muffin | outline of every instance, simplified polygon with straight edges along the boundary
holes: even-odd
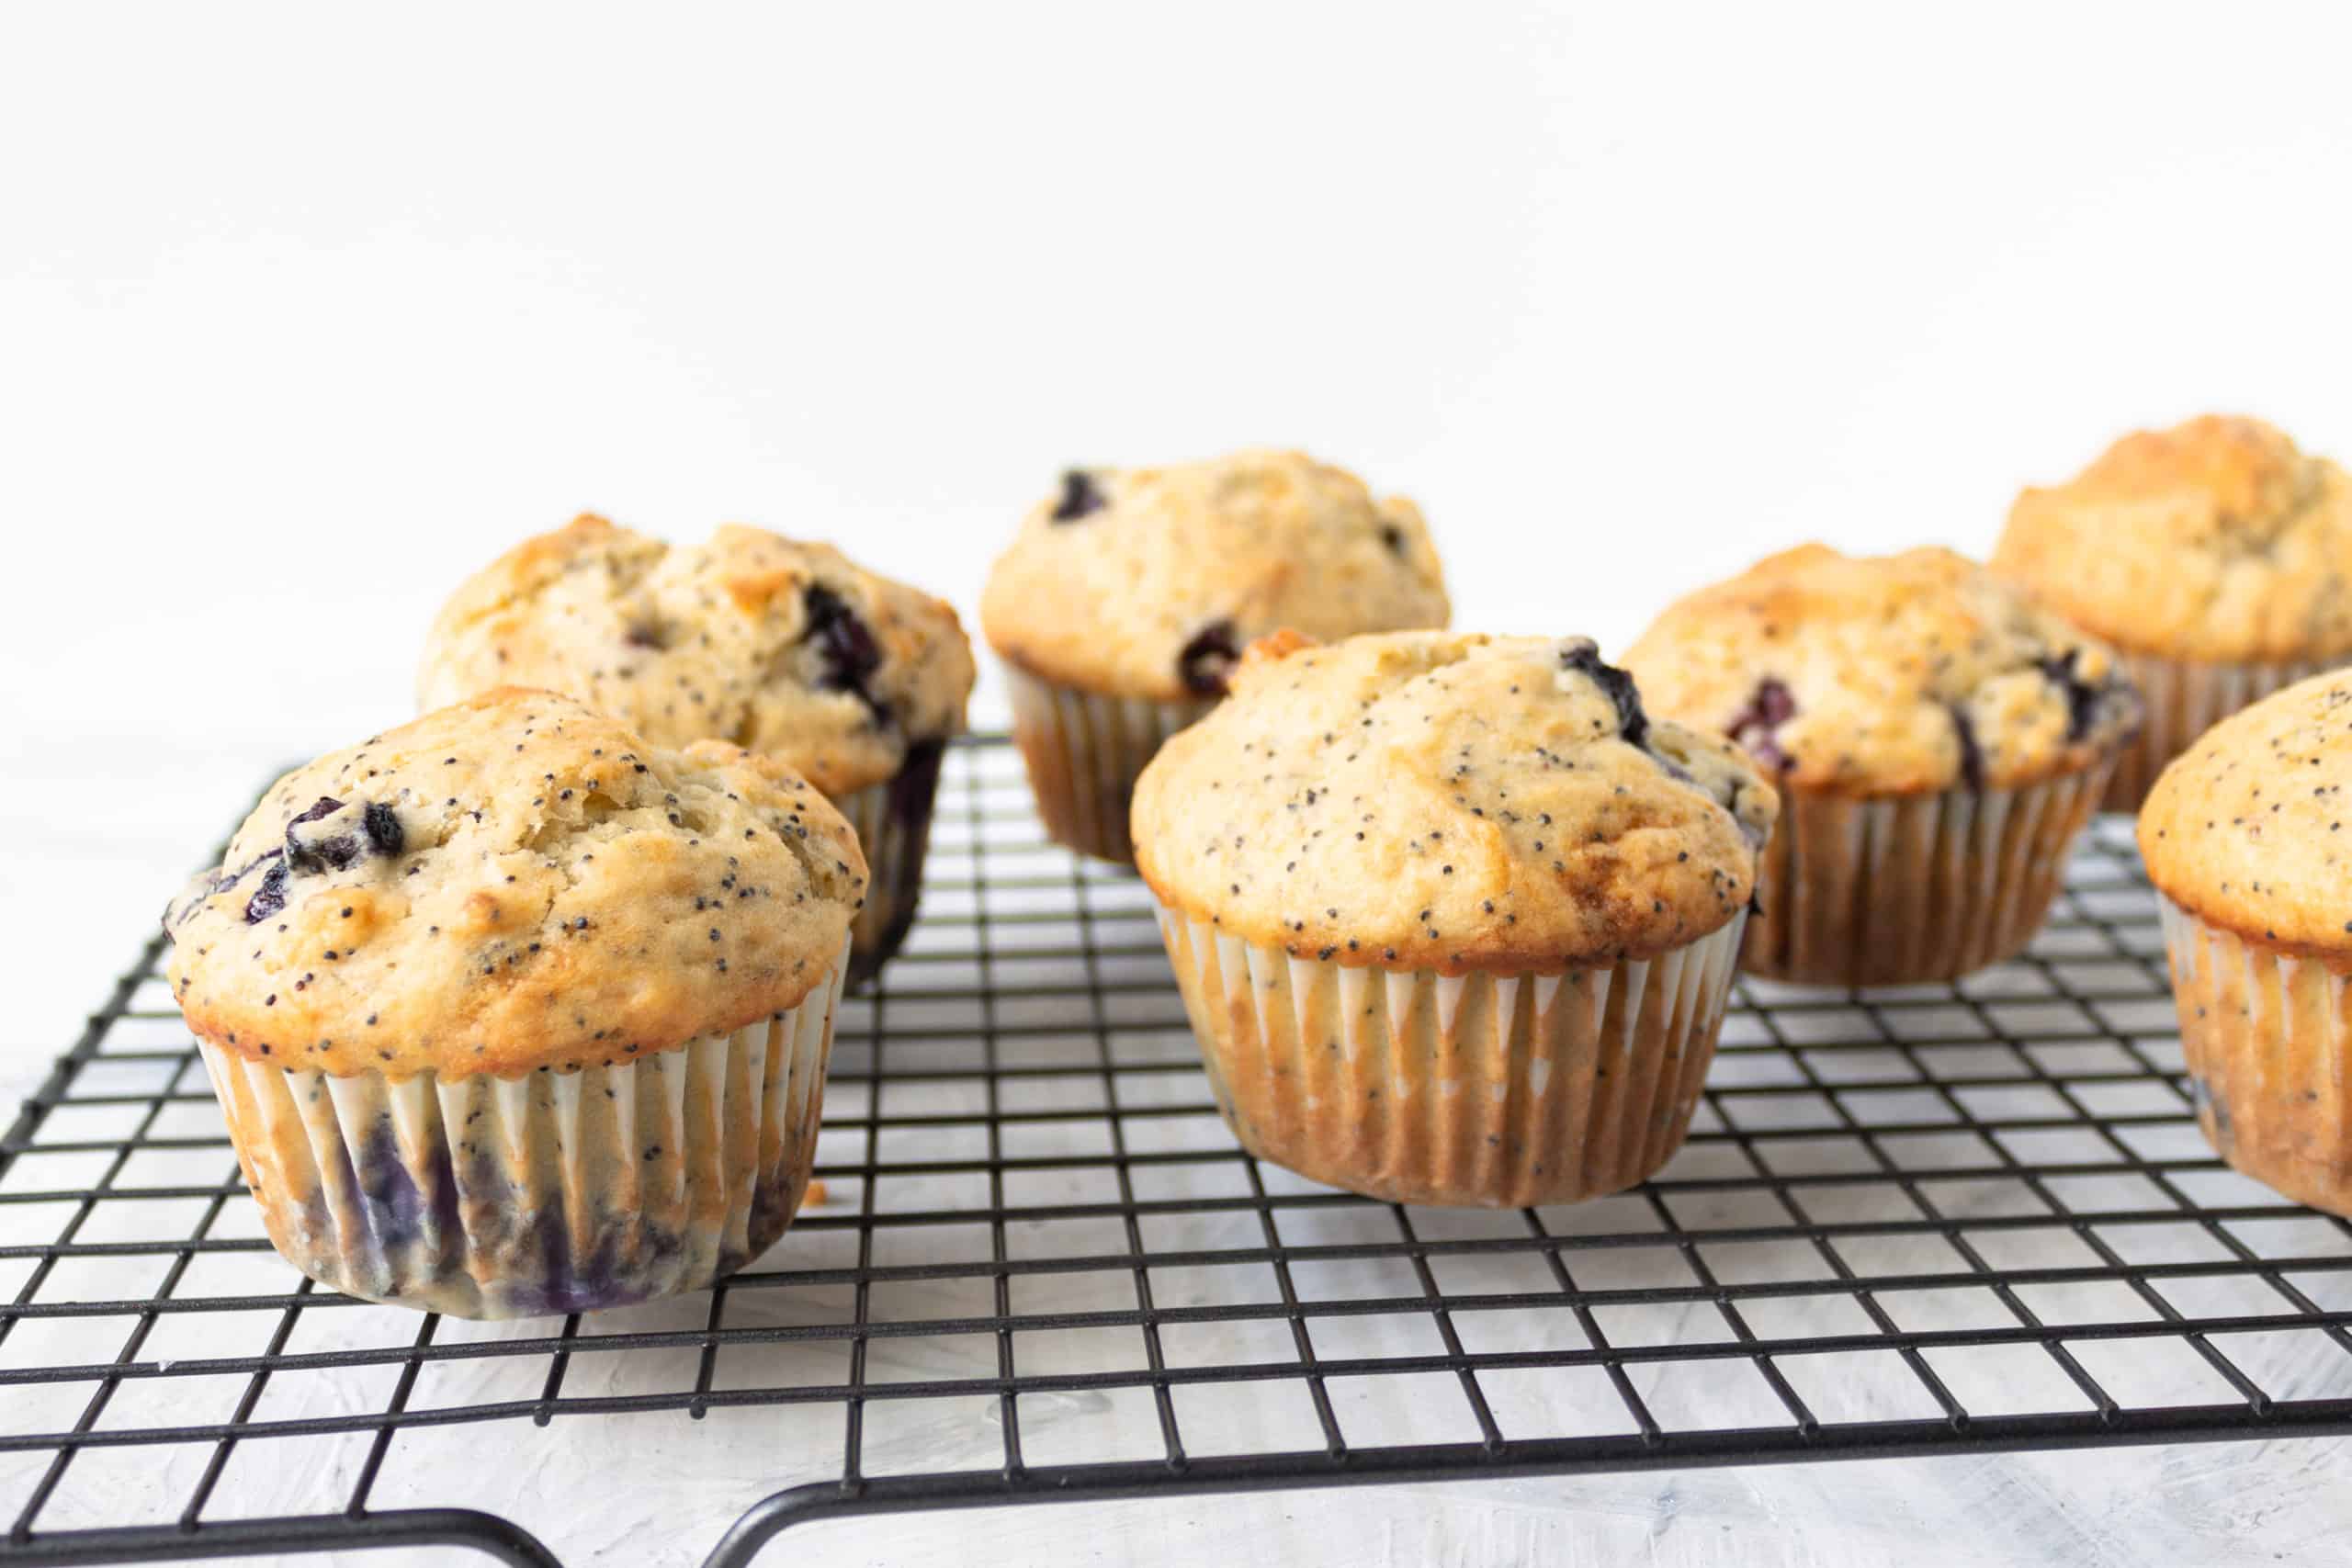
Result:
[[[1129,804],[1136,777],[1163,740],[1206,713],[1225,693],[1231,668],[1252,639],[1285,626],[1327,640],[1356,633],[1444,626],[1450,612],[1439,563],[1419,508],[1404,498],[1375,499],[1356,476],[1296,453],[1248,451],[1212,460],[1147,468],[1071,470],[1025,517],[1014,544],[994,565],[982,599],[982,628],[1007,670],[1015,734],[1046,829],[1056,840],[1099,859],[1130,863]]]
[[[650,745],[618,722],[551,693],[499,688],[331,754],[278,780],[236,833],[220,867],[198,876],[167,909],[168,981],[209,1071],[248,1185],[278,1251],[319,1282],[356,1296],[471,1317],[530,1316],[613,1306],[701,1287],[763,1252],[786,1230],[808,1177],[852,918],[866,872],[850,827],[811,785],[777,761],[710,741],[679,752]]]
[[[563,692],[616,717],[655,745],[680,747],[714,738],[781,761],[813,783],[852,822],[874,873],[872,887],[854,928],[850,984],[864,984],[901,946],[915,916],[944,745],[962,728],[976,673],[969,644],[948,604],[861,570],[829,546],[794,542],[750,526],[723,525],[702,546],[676,547],[584,514],[564,528],[526,540],[461,585],[438,615],[428,637],[418,678],[419,708],[428,711],[509,682]]]
[[[2221,722],[2165,769],[2150,793],[2138,822],[2138,840],[2159,900],[2191,1093],[2205,1136],[2233,1167],[2301,1202],[2352,1215],[2352,671],[2310,678]]]
[[[2129,434],[2065,486],[2024,490],[2012,509],[1991,566],[2080,626],[2113,645],[2146,700],[2146,723],[2117,769],[2105,803],[2109,809],[2135,810],[2163,766],[2222,717],[2267,694],[2352,660],[2352,486],[2337,463],[2302,453],[2284,433],[2254,419],[2207,415],[2166,431]]]
[[[1326,647],[1282,635],[1252,647],[1220,708],[1169,741],[1143,773],[1133,805],[1136,850],[1220,1109],[1246,1149],[1317,1180],[1391,1201],[1510,1206],[1576,1201],[1623,1189],[1655,1173],[1682,1142],[1713,1051],[1775,794],[1732,745],[1646,716],[1631,680],[1599,660],[1592,641],[1421,633],[1361,637]]]
[[[2139,698],[2108,650],[1960,556],[1936,547],[1881,558],[1849,558],[1816,543],[1779,554],[1668,607],[1628,652],[1625,661],[1657,711],[1739,741],[1772,776],[1783,795],[1782,826],[1766,854],[1759,915],[1748,927],[1743,964],[1771,978],[1852,986],[1946,981],[2011,956],[2027,944],[2061,886],[2069,843],[2095,809],[2118,756],[2140,720]]]

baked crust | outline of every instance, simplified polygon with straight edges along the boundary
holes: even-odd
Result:
[[[2335,462],[2303,453],[2286,434],[2256,419],[2208,414],[2172,428],[2127,434],[2065,485],[2026,489],[2014,503],[1991,565],[2081,626],[2129,650],[2172,659],[2222,662],[2289,662],[2352,653],[2352,481]]]
[[[2322,958],[2341,974],[2352,967],[2352,670],[2320,675],[2290,687],[2220,722],[2165,770],[2143,807],[2136,831],[2150,879],[2168,899],[2198,918],[2281,953]]]
[[[1737,576],[1700,590],[1667,608],[1627,652],[1624,661],[1657,710],[1707,731],[1738,736],[1786,786],[1857,796],[1898,795],[1970,787],[2009,790],[2087,767],[2122,744],[2141,723],[2141,701],[2109,650],[1957,553],[1931,547],[1878,558],[1850,558],[1816,542],[1769,557]]]
[[[827,545],[796,542],[754,527],[728,524],[700,545],[676,547],[586,514],[563,528],[526,540],[461,584],[440,612],[428,636],[417,681],[419,708],[431,711],[490,686],[516,682],[566,693],[621,719],[652,744],[677,747],[713,738],[781,758],[835,796],[895,777],[912,745],[960,732],[976,672],[970,647],[949,604],[863,570]]]
[[[866,865],[847,823],[811,784],[784,762],[711,741],[678,752],[649,745],[620,723],[552,693],[501,687],[333,753],[282,777],[233,836],[221,867],[198,876],[167,911],[168,980],[191,1030],[251,1059],[342,1076],[378,1071],[398,1079],[429,1068],[448,1078],[621,1062],[729,1031],[797,1005],[838,963],[866,881]]]
[[[1287,626],[1318,638],[1446,625],[1450,611],[1439,560],[1419,508],[1404,498],[1375,499],[1357,476],[1295,452],[1250,450],[1210,460],[1137,468],[1075,470],[1025,515],[1014,542],[992,567],[981,604],[982,629],[997,653],[1039,680],[1102,695],[1170,701],[1218,694],[1230,663],[1250,641]]]
[[[1718,930],[1747,906],[1778,798],[1734,745],[1646,716],[1623,674],[1600,662],[1589,641],[1417,633],[1359,637],[1325,648],[1291,634],[1252,647],[1224,705],[1163,745],[1138,782],[1132,816],[1139,871],[1161,900],[1242,941],[1343,964],[1416,971],[1546,973],[1655,956]]]

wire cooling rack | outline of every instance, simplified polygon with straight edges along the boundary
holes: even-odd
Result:
[[[2212,1156],[2190,1119],[2152,899],[2121,820],[2103,820],[2078,851],[2064,898],[2027,957],[1952,986],[1845,994],[1741,982],[1689,1145],[1655,1182],[1588,1205],[1502,1213],[1405,1209],[1323,1188],[1243,1156],[1215,1114],[1141,886],[1046,844],[1011,750],[994,739],[957,747],[946,773],[922,922],[877,990],[845,1005],[818,1161],[826,1194],[765,1258],[711,1292],[606,1314],[484,1325],[348,1301],[301,1280],[264,1239],[150,944],[0,1145],[0,1562],[85,1562],[444,1543],[544,1566],[654,1521],[674,1561],[744,1564],[781,1529],[816,1517],[1023,1501],[2352,1431],[2352,1229],[2235,1176]]]

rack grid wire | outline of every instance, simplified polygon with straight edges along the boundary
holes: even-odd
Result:
[[[2064,897],[2026,956],[1954,985],[1844,993],[1740,981],[1688,1145],[1657,1179],[1577,1207],[1491,1212],[1402,1208],[1322,1187],[1243,1155],[1216,1116],[1141,886],[1045,841],[1011,748],[990,737],[950,753],[922,917],[907,951],[841,1015],[816,1173],[826,1189],[774,1251],[709,1292],[617,1313],[481,1325],[352,1301],[312,1286],[269,1249],[150,943],[0,1142],[0,1562],[67,1563],[445,1544],[545,1566],[566,1518],[528,1515],[533,1444],[562,1442],[577,1466],[627,1451],[639,1509],[711,1512],[673,1523],[713,1568],[746,1563],[788,1525],[854,1513],[1304,1486],[2352,1432],[2352,1228],[2230,1172],[2200,1138],[2185,1086],[2154,903],[2123,819],[2102,819],[2077,847]],[[480,1464],[484,1425],[514,1463]],[[682,1479],[645,1464],[649,1429]]]

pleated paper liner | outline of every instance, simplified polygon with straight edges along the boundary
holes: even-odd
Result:
[[[1623,1190],[1657,1172],[1683,1142],[1717,1041],[1741,935],[1740,917],[1710,936],[1650,961],[1544,975],[1458,976],[1351,966],[1244,943],[1163,906],[1159,923],[1219,1107],[1245,1149],[1318,1181],[1384,1200],[1429,1204],[1516,1206],[1574,1201]]]
[[[2299,956],[2204,920],[2159,895],[2159,907],[2178,1010],[2184,1056],[2200,1129],[2231,1167],[2297,1201],[2341,1214],[2352,1214],[2352,1088],[2347,1084],[2347,1053],[2352,1053],[2352,976],[2314,957]]]
[[[2345,659],[2266,663],[2232,663],[2178,660],[2123,650],[2118,656],[2145,700],[2145,720],[2137,739],[2123,753],[2105,797],[2104,809],[2136,813],[2165,766],[2221,719],[2284,687],[2346,663]]]
[[[2098,807],[2112,764],[2113,760],[2013,791],[1958,789],[1913,796],[1854,798],[1785,787],[1781,818],[1762,857],[1757,916],[1749,924],[1741,966],[1759,976],[1814,984],[1871,986],[1947,981],[2002,961],[2026,948],[2063,886],[2070,844]]]
[[[447,1079],[428,1070],[397,1081],[379,1074],[338,1077],[266,1064],[198,1042],[246,1179],[277,1250],[315,1280],[348,1294],[473,1318],[523,1317],[616,1306],[702,1288],[762,1254],[788,1226],[810,1175],[843,964],[837,961],[828,980],[798,1007],[741,1029],[610,1066]]]
[[[852,922],[848,983],[853,988],[865,984],[902,945],[915,918],[945,746],[944,740],[932,739],[911,743],[899,773],[888,780],[831,799],[853,827],[870,869],[865,902]]]
[[[1012,737],[1023,756],[1040,817],[1053,840],[1082,853],[1127,866],[1134,863],[1128,814],[1136,778],[1166,739],[1210,712],[1219,699],[1193,698],[1173,701],[1104,696],[1044,682],[1007,661],[1005,667],[1013,721]]]

